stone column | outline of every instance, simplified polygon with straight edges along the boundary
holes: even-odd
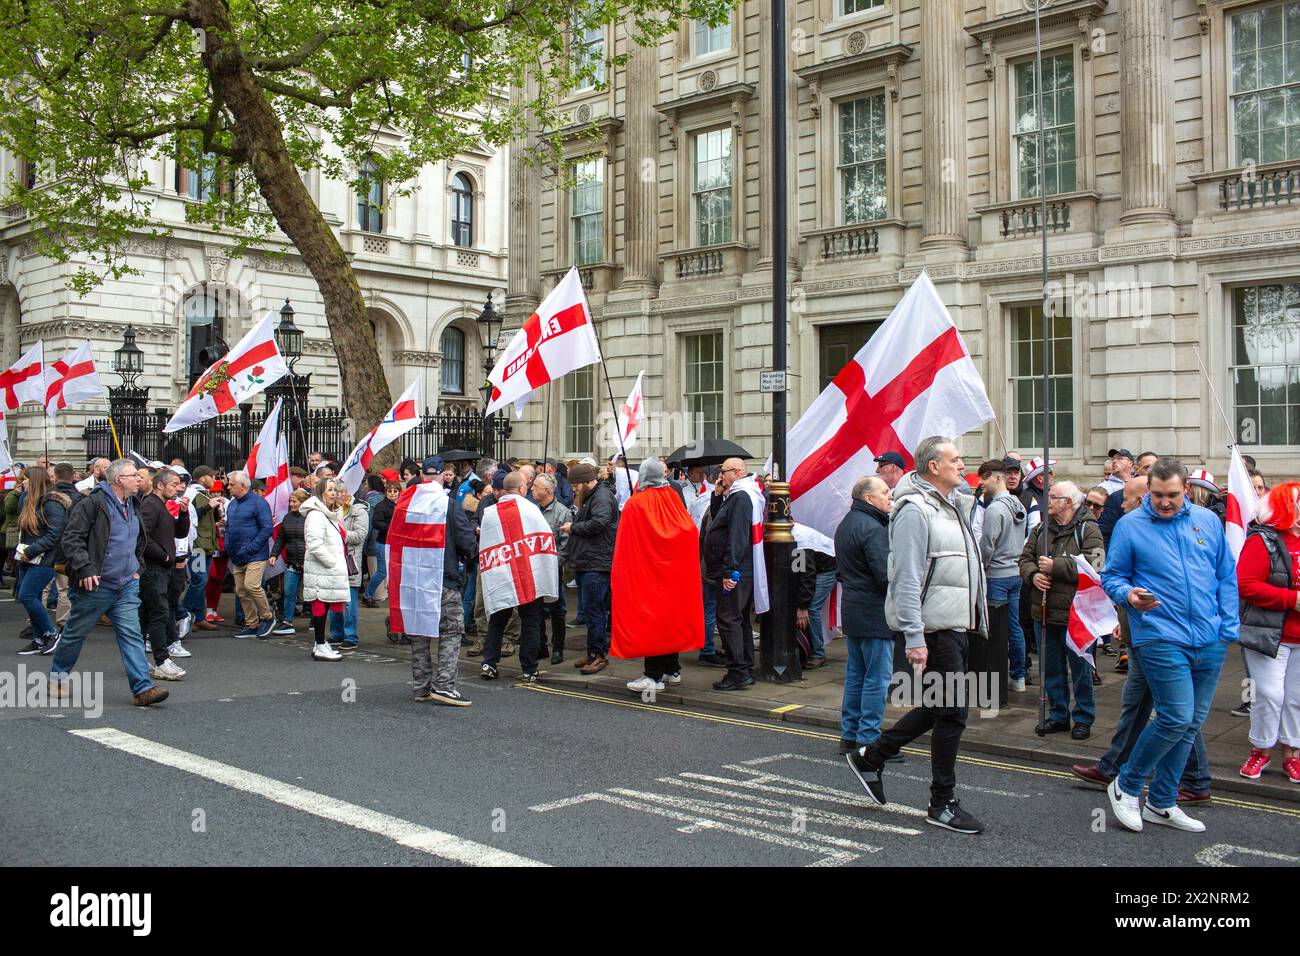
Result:
[[[540,205],[540,172],[529,159],[528,152],[535,144],[535,135],[530,131],[525,138],[512,140],[510,146],[509,179],[509,246],[507,292],[507,313],[513,312],[516,306],[524,310],[524,318],[538,302],[539,238],[538,210]],[[512,106],[519,106],[526,100],[524,91],[516,87],[511,90]]]
[[[965,248],[967,237],[966,117],[965,112],[966,89],[964,56],[965,36],[962,27],[961,5],[950,0],[922,0],[920,15],[920,38],[924,102],[923,147],[923,232],[920,244],[923,249]]]
[[[658,86],[658,45],[642,46],[629,39],[630,54],[625,73],[625,87],[627,94],[625,125],[626,141],[624,168],[625,199],[624,268],[622,286],[626,288],[653,287],[658,281],[657,241],[658,237],[657,207],[658,203],[659,116],[655,108]],[[613,176],[612,168],[606,175]]]
[[[1173,218],[1174,157],[1172,150],[1171,64],[1172,60],[1170,33],[1172,15],[1170,0],[1130,0],[1120,7],[1119,37],[1120,41],[1121,120],[1122,200],[1121,224],[1168,221]]]

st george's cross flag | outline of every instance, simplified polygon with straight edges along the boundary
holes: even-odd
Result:
[[[101,397],[104,392],[95,367],[90,343],[87,341],[66,356],[46,367],[44,379],[45,385],[44,400],[47,416],[53,417],[60,411],[81,401]]]
[[[363,482],[368,468],[378,452],[420,424],[418,409],[419,399],[419,380],[417,379],[406,390],[380,422],[358,443],[340,469],[339,477],[351,495],[355,495]]]
[[[5,492],[15,485],[17,480],[13,468],[14,463],[10,451],[6,416],[3,410],[0,410],[0,493]]]
[[[819,396],[791,430],[788,437],[791,511],[794,518],[830,537],[850,507],[850,492],[855,479],[875,472],[874,458],[886,452],[899,452],[910,469],[913,465],[912,451],[925,436],[942,435],[954,438],[994,417],[981,379],[962,339],[928,275],[922,272],[880,327]]]
[[[1230,549],[1235,559],[1239,559],[1250,525],[1257,513],[1258,500],[1245,465],[1238,448],[1234,444],[1229,468],[1227,493],[1225,497],[1225,535]]]
[[[1074,558],[1078,572],[1078,585],[1069,613],[1066,645],[1074,653],[1093,664],[1093,657],[1088,651],[1098,639],[1112,633],[1120,623],[1114,606],[1102,588],[1099,575],[1084,557],[1075,554]]]
[[[250,479],[271,477],[276,474],[278,464],[277,457],[278,447],[279,421],[283,399],[278,397],[271,412],[265,419],[248,457],[245,469]]]
[[[577,268],[573,267],[516,332],[488,377],[493,388],[485,415],[525,397],[542,385],[559,379],[569,372],[602,360],[591,316]]]
[[[162,431],[169,433],[223,414],[256,395],[288,373],[288,368],[274,340],[274,311],[269,312],[224,356],[203,373]]]
[[[479,587],[483,589],[486,616],[506,608],[516,607],[541,598],[554,602],[559,596],[559,564],[554,535],[539,508],[533,503],[517,495],[510,494],[501,498],[498,504],[485,512],[481,526],[479,549]]]
[[[45,374],[43,352],[43,340],[38,340],[11,366],[0,374],[0,402],[5,410],[13,411],[23,403],[29,401],[45,404]]]
[[[741,493],[746,494],[751,500],[751,549],[753,560],[753,587],[754,613],[759,614],[768,612],[770,604],[769,591],[763,550],[766,503],[765,496],[754,475],[748,475],[735,481],[728,490],[727,495]]]
[[[636,444],[639,427],[645,421],[645,410],[642,392],[642,380],[645,373],[643,369],[639,374],[631,392],[620,410],[617,423],[621,440],[621,449],[625,452]]]
[[[436,638],[439,634],[448,507],[451,499],[439,482],[426,482],[408,488],[399,496],[387,535],[388,559],[389,626],[393,632]]]

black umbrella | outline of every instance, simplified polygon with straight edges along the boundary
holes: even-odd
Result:
[[[701,439],[680,447],[668,455],[668,462],[691,466],[719,464],[729,458],[752,459],[752,455],[736,443],[720,438]]]
[[[441,452],[439,455],[445,463],[477,460],[483,456],[478,452],[456,449]]]

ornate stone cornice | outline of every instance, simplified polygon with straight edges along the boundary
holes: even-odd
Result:
[[[1115,246],[1104,246],[1099,249],[1099,261],[1103,263],[1127,259],[1171,258],[1176,250],[1172,239],[1155,240],[1155,241],[1132,243]]]
[[[413,350],[398,350],[393,355],[394,360],[397,365],[436,368],[440,366],[442,353],[436,352]]]
[[[62,318],[38,322],[23,322],[20,328],[20,338],[27,339],[62,336],[76,339],[109,340],[120,341],[128,323],[120,322],[94,321],[78,318]],[[141,324],[133,320],[130,324],[134,325],[138,341],[166,344],[174,342],[178,334],[177,328],[159,324]]]
[[[1203,253],[1251,251],[1276,245],[1286,245],[1294,247],[1300,240],[1300,229],[1281,229],[1273,231],[1220,236],[1184,238],[1178,241],[1178,255],[1192,255]]]
[[[291,253],[280,255],[249,252],[245,257],[247,263],[258,270],[273,273],[301,275],[310,275],[310,271],[300,257]]]

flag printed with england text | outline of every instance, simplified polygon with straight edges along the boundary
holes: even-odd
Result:
[[[14,411],[22,404],[29,401],[45,404],[45,373],[43,351],[43,340],[38,340],[12,365],[0,374],[0,400],[5,410]]]
[[[169,433],[212,418],[231,410],[259,393],[288,373],[288,368],[274,340],[274,312],[268,311],[261,321],[255,324],[227,354],[203,373],[162,431]]]
[[[514,335],[488,377],[493,387],[485,415],[525,397],[542,385],[559,379],[569,372],[601,360],[591,315],[577,269],[573,267]]]
[[[912,451],[925,436],[944,435],[954,438],[994,417],[983,384],[960,335],[928,275],[922,272],[880,327],[805,412],[788,434],[788,472],[792,517],[830,537],[850,507],[850,490],[855,479],[875,472],[874,456],[892,451],[900,453],[908,467],[912,467]]]
[[[1225,499],[1225,535],[1234,559],[1239,559],[1250,525],[1257,513],[1258,499],[1253,487],[1250,476],[1238,448],[1233,445]]]
[[[60,411],[81,401],[102,397],[104,392],[95,367],[90,343],[87,341],[64,357],[48,366],[45,372],[45,391],[44,400],[47,415],[52,418]]]
[[[447,526],[447,510],[451,499],[439,482],[427,482],[405,489],[398,499],[387,536],[388,554],[389,628],[395,632],[434,638],[439,635]]]
[[[483,589],[485,610],[488,617],[497,611],[526,604],[540,597],[552,602],[559,597],[559,566],[554,536],[540,509],[533,503],[516,495],[507,495],[485,512],[481,527],[479,547],[479,587]]]
[[[349,493],[355,495],[363,482],[368,468],[379,451],[419,425],[420,419],[418,411],[419,397],[419,379],[410,385],[385,416],[355,447],[342,466],[338,477],[343,481]]]

